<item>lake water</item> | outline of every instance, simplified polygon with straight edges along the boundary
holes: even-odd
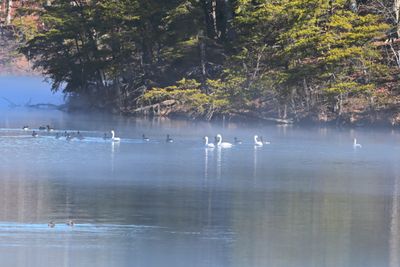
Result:
[[[96,114],[88,115],[66,114],[58,112],[3,108],[0,112],[0,266],[158,266],[185,267],[189,266],[288,267],[330,266],[335,267],[400,267],[400,132],[388,130],[309,128],[196,123],[178,121],[129,119]],[[219,133],[231,143],[236,135],[244,143],[229,149],[204,149],[202,138],[205,134],[212,137]],[[69,141],[53,138],[57,130],[80,131],[86,139]],[[39,131],[40,137],[34,138],[21,128],[24,124],[34,128],[48,124],[56,128],[55,132]],[[118,144],[103,140],[102,135],[114,128],[122,141]],[[261,148],[253,147],[253,134],[262,135],[272,143]],[[355,136],[362,145],[362,149],[353,149],[352,141]],[[176,142],[165,143],[165,134],[170,134]],[[140,136],[144,133],[152,139],[148,142],[143,141]],[[75,227],[68,227],[65,223],[71,219],[75,221]],[[47,227],[50,220],[57,224],[54,228]]]

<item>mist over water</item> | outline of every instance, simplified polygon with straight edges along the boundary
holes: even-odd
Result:
[[[56,104],[63,104],[63,97],[61,93],[50,93],[51,85],[47,82],[41,77],[29,76],[25,77],[25,76],[18,77],[10,76],[0,76],[0,109],[8,107],[10,103],[9,101],[14,104],[23,106],[30,101],[30,104],[35,104],[42,103],[49,104],[47,103]]]
[[[400,260],[400,135],[398,131],[387,130],[284,127],[178,121],[161,119],[147,120],[109,116],[102,114],[69,114],[53,111],[5,108],[0,112],[0,265],[11,266],[235,266],[306,267],[310,266],[389,267],[399,266]],[[208,135],[211,141],[218,132],[230,143],[236,136],[244,143],[229,149],[204,149],[202,137]],[[86,139],[69,141],[53,138],[56,132],[72,132],[80,131]],[[39,139],[31,137],[31,131],[22,131],[23,124],[35,129],[42,125],[50,125],[55,128],[55,132],[40,131]],[[261,135],[272,144],[256,149],[253,142],[253,134]],[[119,144],[103,140],[103,135],[113,129],[122,140]],[[353,149],[354,136],[362,145],[361,149]],[[165,143],[167,133],[174,137],[174,144]],[[72,228],[64,224],[71,218],[77,224]],[[49,220],[57,223],[55,228],[47,227]],[[142,133],[150,138],[149,142],[141,140]]]

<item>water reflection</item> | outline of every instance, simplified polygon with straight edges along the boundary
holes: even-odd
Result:
[[[115,142],[111,141],[111,167],[112,173],[114,173],[115,157],[116,148],[117,150],[119,147],[119,142]]]
[[[209,154],[213,155],[214,149],[212,148],[204,148],[204,179],[207,183],[209,175],[209,159],[210,155]]]
[[[257,161],[258,163],[257,155],[258,151],[260,148],[258,146],[254,145],[253,160],[253,175],[254,181],[257,177]]]
[[[357,132],[369,145],[355,153],[351,149],[351,131],[315,130],[270,127],[262,130],[275,138],[274,145],[256,149],[249,141],[230,149],[204,149],[198,137],[221,130],[210,125],[194,126],[188,122],[156,121],[122,120],[90,124],[85,128],[112,128],[119,123],[121,137],[138,138],[144,133],[162,142],[135,142],[118,144],[105,142],[65,142],[47,138],[2,138],[6,136],[16,135],[16,131],[0,132],[0,246],[0,262],[6,266],[139,266],[255,266],[291,267],[306,266],[392,267],[399,266],[399,185],[398,148],[392,147],[394,135],[390,133],[375,133],[376,137],[369,133]],[[89,119],[75,120],[67,116],[56,123],[70,129],[83,128]],[[227,138],[237,136],[248,141],[254,130],[236,128],[233,132],[226,131]],[[177,141],[171,146],[163,142],[166,132],[172,132],[175,126],[188,131],[173,133]],[[77,226],[71,229],[64,225],[68,219],[75,219]],[[48,220],[54,220],[60,226],[53,229],[46,227]],[[100,129],[86,135],[102,136]]]
[[[217,155],[217,162],[216,166],[217,170],[216,178],[219,179],[221,179],[222,169],[222,153],[223,149],[219,146],[218,145],[216,149]]]
[[[390,250],[390,267],[395,267],[400,266],[400,221],[399,223],[400,217],[400,204],[399,206],[400,198],[400,176],[397,175],[394,184],[392,203],[391,217],[390,224],[390,238],[389,242]]]

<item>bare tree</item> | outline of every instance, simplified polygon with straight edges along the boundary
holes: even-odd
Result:
[[[6,19],[6,25],[10,25],[11,24],[12,14],[12,7],[13,3],[12,0],[8,0],[7,3],[6,10],[7,14]]]
[[[393,9],[393,10],[395,14],[395,20],[397,32],[397,36],[400,36],[400,22],[399,24],[400,17],[399,13],[400,9],[400,0],[394,0]]]

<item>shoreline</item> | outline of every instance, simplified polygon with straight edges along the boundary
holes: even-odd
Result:
[[[126,118],[144,119],[148,120],[159,119],[205,123],[236,123],[242,125],[252,125],[257,124],[286,127],[321,127],[344,128],[361,128],[366,129],[370,128],[385,129],[400,129],[399,124],[392,125],[394,124],[389,123],[389,119],[383,120],[378,120],[374,123],[363,121],[362,120],[351,123],[345,119],[336,118],[329,121],[316,121],[309,118],[304,118],[298,121],[292,118],[284,119],[269,117],[266,119],[251,117],[244,114],[237,114],[234,116],[216,116],[210,120],[203,118],[194,118],[181,114],[174,114],[166,116],[148,115],[133,114],[118,112],[111,112],[106,110],[96,109],[98,110],[88,109],[71,110],[67,107],[66,109],[60,111],[72,114],[76,114],[83,113],[88,115],[101,113],[101,114],[109,116],[116,116]],[[285,119],[289,122],[284,123]]]

